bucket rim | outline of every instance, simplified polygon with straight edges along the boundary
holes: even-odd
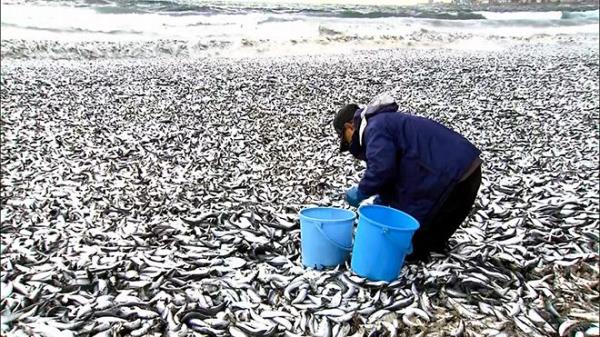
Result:
[[[332,207],[307,207],[302,209],[301,209],[299,213],[300,216],[309,220],[323,222],[337,222],[348,221],[352,220],[353,221],[357,218],[357,214],[354,211],[342,208]],[[308,216],[304,214],[307,211],[312,210],[316,210],[314,209],[329,210],[344,211],[350,215],[351,213],[351,217],[347,218],[337,219],[320,219]]]
[[[376,225],[386,229],[399,231],[410,230],[417,230],[421,227],[419,221],[409,214],[405,212],[388,206],[378,205],[363,205],[358,208],[358,214],[370,222]],[[402,214],[413,220],[416,226],[408,228],[400,228],[389,226],[373,220],[367,217],[366,218],[362,212],[362,210],[366,208],[382,208],[389,209]]]

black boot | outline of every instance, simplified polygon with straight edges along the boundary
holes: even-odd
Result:
[[[436,245],[431,248],[431,251],[442,255],[448,255],[449,251],[450,253],[451,248],[448,242],[444,242],[444,243]]]
[[[430,252],[428,251],[413,251],[413,253],[405,257],[405,262],[411,264],[422,262],[426,263],[430,261],[431,257]]]

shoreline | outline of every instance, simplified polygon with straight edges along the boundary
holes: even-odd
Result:
[[[449,52],[494,52],[499,53],[511,50],[524,50],[533,48],[543,50],[570,48],[577,50],[582,49],[597,49],[600,35],[596,33],[584,33],[555,35],[539,34],[526,37],[512,37],[492,36],[485,38],[467,34],[448,34],[442,35],[431,32],[423,31],[416,37],[396,39],[359,41],[326,39],[309,43],[276,44],[272,41],[269,45],[252,44],[240,45],[217,43],[211,47],[198,43],[181,40],[133,41],[60,41],[44,40],[36,41],[12,39],[2,41],[1,59],[7,63],[15,60],[38,59],[62,60],[143,59],[169,58],[178,59],[230,58],[235,59],[253,58],[302,57],[325,55],[353,55],[363,53],[375,53],[393,50],[445,50]]]

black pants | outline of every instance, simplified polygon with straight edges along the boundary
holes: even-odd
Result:
[[[421,225],[420,229],[413,236],[413,255],[416,257],[427,254],[431,251],[443,251],[446,243],[451,236],[459,227],[469,214],[475,201],[481,182],[481,165],[466,179],[456,185],[450,194],[434,216],[432,220],[427,223]]]

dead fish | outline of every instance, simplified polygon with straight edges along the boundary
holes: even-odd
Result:
[[[512,46],[510,55],[497,52],[444,53],[435,48],[374,51],[356,56],[234,60],[206,58],[199,62],[185,60],[194,52],[215,47],[170,41],[145,41],[120,44],[79,41],[2,40],[2,182],[0,299],[2,303],[2,333],[17,336],[44,335],[33,327],[46,324],[48,334],[104,336],[116,333],[138,335],[163,334],[170,337],[189,335],[373,336],[402,334],[427,335],[435,326],[440,335],[510,336],[514,334],[539,335],[597,335],[596,290],[598,270],[597,139],[593,122],[597,113],[597,52],[578,45],[579,35],[549,38],[561,40],[561,47],[548,51],[546,45]],[[336,136],[330,129],[337,98],[365,102],[379,90],[395,89],[406,110],[437,120],[459,131],[482,150],[482,181],[473,212],[449,240],[450,253],[433,255],[431,262],[404,265],[397,280],[391,282],[371,281],[353,274],[350,261],[332,270],[309,270],[302,265],[302,232],[297,214],[304,207],[318,206],[348,207],[340,194],[361,179],[365,164],[335,153]],[[457,37],[434,32],[416,33],[414,41]],[[53,58],[85,58],[86,62],[49,62]],[[125,59],[86,60],[106,54],[129,57]],[[419,72],[397,72],[418,64]],[[153,63],[139,60],[139,53],[153,58]],[[431,86],[432,78],[445,85]]]

